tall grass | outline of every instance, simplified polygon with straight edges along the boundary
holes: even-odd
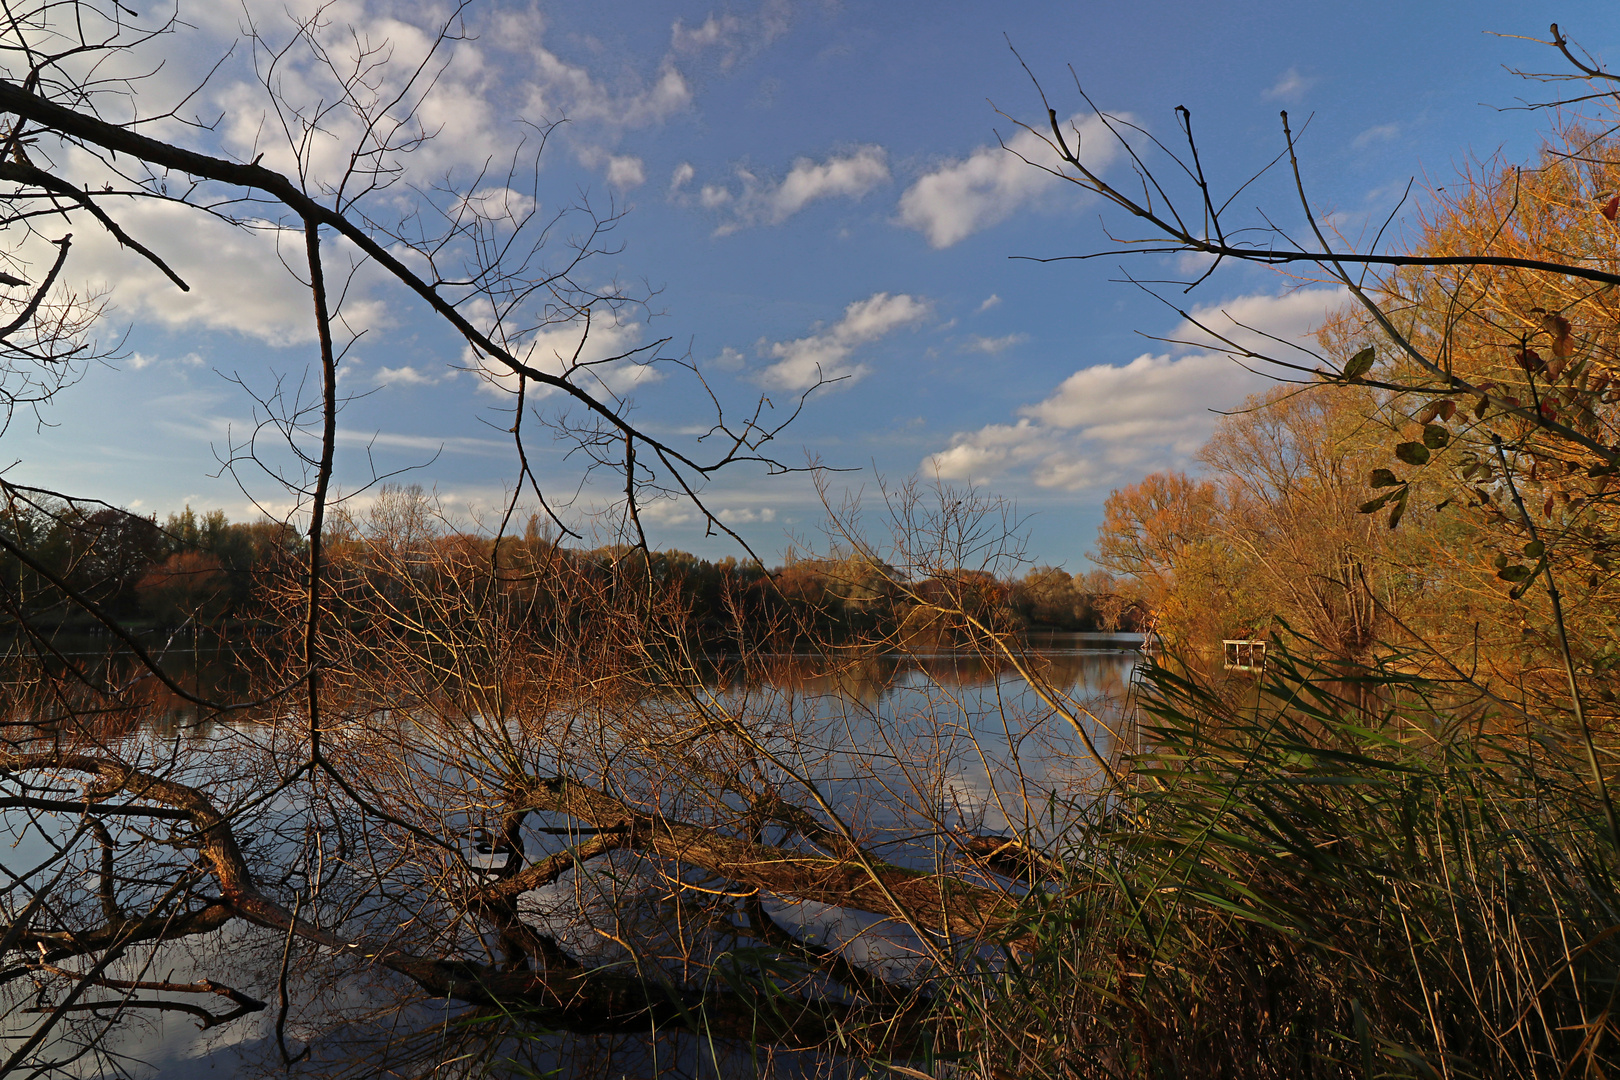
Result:
[[[955,999],[964,1023],[963,1064],[995,1077],[1600,1076],[1620,1065],[1616,1010],[1620,957],[1616,853],[1580,744],[1554,718],[1495,713],[1448,704],[1447,688],[1406,677],[1392,668],[1332,669],[1277,651],[1261,684],[1239,691],[1163,665],[1152,669],[1139,709],[1145,749],[1128,760],[1131,789],[1086,822],[1061,883],[1031,895],[1023,940],[1007,947],[1006,962]]]

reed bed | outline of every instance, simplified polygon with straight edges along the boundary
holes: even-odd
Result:
[[[945,998],[955,1020],[955,1051],[935,1069],[993,1077],[1528,1077],[1609,1075],[1620,1059],[1615,1016],[1620,957],[1616,852],[1583,747],[1561,715],[1526,715],[1499,704],[1457,704],[1456,687],[1410,678],[1392,665],[1324,666],[1282,647],[1257,684],[1224,683],[1164,664],[1148,669],[1136,710],[1143,750],[1125,758],[1127,785],[1112,800],[1067,808],[1076,818],[1060,881],[1030,891],[1024,920],[999,956],[967,973]]]

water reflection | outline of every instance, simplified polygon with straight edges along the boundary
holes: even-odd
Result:
[[[1009,659],[962,653],[899,655],[867,652],[840,657],[781,655],[743,665],[716,659],[709,690],[720,707],[755,731],[774,757],[772,781],[791,794],[812,787],[864,843],[897,864],[929,869],[958,858],[961,837],[1016,832],[1050,842],[1058,839],[1065,824],[1055,809],[1095,788],[1098,772],[1076,731],[1030,688]],[[202,1039],[187,1020],[162,1017],[123,1029],[117,1051],[154,1063],[164,1077],[228,1070],[281,1072],[271,1010]],[[1107,754],[1139,657],[1135,651],[1071,639],[1044,642],[1024,659]],[[892,921],[821,904],[765,896],[773,917],[796,924],[806,937],[896,977],[921,972],[924,949]],[[620,905],[599,918],[607,926],[623,915],[624,894],[634,887],[639,864],[628,856],[603,861],[597,871],[574,870],[545,893],[524,894],[537,922],[555,917],[559,939],[582,959],[609,940],[593,931],[570,937],[566,927],[587,928],[594,922],[580,913],[593,893]],[[164,744],[275,741],[277,726],[238,718],[200,721],[195,707],[150,678],[141,687],[148,704],[141,731],[129,733],[156,757]],[[282,942],[245,928],[207,940],[162,948],[158,966],[183,978],[239,971],[247,988],[271,988]],[[311,966],[307,984],[294,983],[293,997],[306,1003],[304,1032],[325,1034],[319,1054],[339,1053],[331,1034],[349,1014],[365,1014],[390,980],[339,990],[314,984],[331,969]],[[246,688],[242,658],[227,649],[169,655],[188,688],[222,696]],[[259,827],[265,837],[294,832],[302,812],[291,802],[258,807],[244,825]],[[98,676],[127,678],[119,658],[108,650]],[[537,834],[526,838],[531,855],[558,847],[562,841]],[[217,777],[218,795],[252,777]],[[389,1025],[410,1022],[400,1013],[378,1009]],[[267,864],[277,861],[268,838],[261,849]]]
[[[805,695],[832,694],[872,708],[892,694],[929,683],[958,688],[981,688],[1021,677],[1009,658],[975,652],[891,653],[866,650],[844,658],[819,654],[783,654],[756,659],[748,673],[721,670],[715,684],[724,691],[739,681],[761,683]],[[1041,679],[1057,689],[1094,698],[1123,695],[1140,654],[1132,648],[1084,648],[1085,642],[1078,641],[1065,647],[1053,642],[1032,650],[1023,659]]]
[[[1048,804],[1096,788],[1100,770],[1075,728],[1032,688],[1008,657],[958,653],[854,656],[830,669],[823,657],[782,656],[763,664],[751,679],[717,683],[725,706],[763,731],[787,728],[777,748],[798,778],[819,784],[829,798],[870,833],[937,837],[941,830],[1015,832],[1051,837],[1053,826]],[[1132,649],[1084,649],[1090,641],[1048,642],[1020,659],[1105,756],[1110,754],[1140,653]],[[939,844],[914,845],[895,838],[890,858],[926,865],[939,856]]]

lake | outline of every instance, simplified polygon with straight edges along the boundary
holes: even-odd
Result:
[[[836,813],[853,834],[892,863],[926,870],[952,858],[961,836],[1015,833],[1051,843],[1062,833],[1062,810],[1098,787],[1098,771],[1078,733],[1003,660],[945,652],[914,655],[852,654],[831,666],[823,656],[758,657],[746,673],[720,657],[702,687],[700,706],[748,727],[762,755],[756,764],[779,789]],[[312,834],[345,832],[327,799],[298,786],[267,802],[249,802],[292,741],[265,721],[198,721],[195,707],[154,686],[148,724],[113,736],[124,754],[150,762],[174,761],[180,778],[204,787],[220,805],[243,805],[235,824],[259,872],[281,867],[279,894],[309,895],[322,877],[303,855]],[[290,979],[289,1033],[295,1047],[312,1040],[318,1053],[303,1069],[341,1070],[347,1051],[417,1023],[425,1033],[445,1017],[417,1001],[400,1012],[387,975],[333,982],[332,967],[305,950]],[[626,960],[616,936],[626,916],[668,890],[641,860],[615,854],[522,897],[521,911],[575,958],[592,966]],[[107,1046],[138,1075],[189,1076],[282,1071],[271,1008],[203,1034],[182,1014],[144,1013],[121,1026]],[[1027,661],[1106,756],[1140,657],[1128,640],[1053,635],[1032,649]],[[210,937],[131,952],[122,977],[160,969],[173,979],[213,978],[273,1003],[283,943],[264,931],[237,924]],[[924,977],[925,951],[906,927],[870,914],[769,895],[770,914],[822,946],[839,949],[849,960],[903,981]],[[650,728],[617,726],[617,745],[587,745],[550,730],[532,744],[601,774],[661,718],[692,716],[693,702],[653,697],[626,709]],[[416,782],[467,788],[468,759],[488,751],[453,728],[414,742]],[[45,840],[9,821],[15,845],[0,851],[0,861],[19,874],[43,861]],[[232,681],[229,658],[205,654],[187,659],[189,676],[208,686]],[[567,839],[543,831],[567,823],[535,813],[524,843],[531,856],[558,849]],[[446,829],[471,837],[482,814],[475,799],[445,810]],[[672,790],[657,797],[672,814],[683,810],[683,794]],[[468,845],[464,858],[494,866],[505,856],[480,854]],[[91,1075],[107,1061],[91,1055],[80,1070]],[[576,720],[560,712],[550,727],[567,730]],[[342,732],[332,735],[337,754],[347,753]],[[7,1018],[9,1034],[27,1016]],[[605,727],[589,729],[599,744]]]

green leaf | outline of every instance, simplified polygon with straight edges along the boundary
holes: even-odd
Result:
[[[1397,527],[1406,509],[1410,488],[1404,486],[1398,489],[1399,493],[1391,512],[1388,522],[1388,527],[1392,530]]]
[[[1531,576],[1530,568],[1516,563],[1500,571],[1497,576],[1502,580],[1513,583],[1522,582]]]
[[[1523,553],[1526,557],[1533,558],[1540,558],[1546,549],[1544,543],[1539,540],[1534,540],[1523,546]]]
[[[1424,425],[1422,440],[1424,446],[1430,449],[1441,449],[1449,443],[1451,436],[1449,430],[1442,425],[1434,423]]]
[[[1358,509],[1358,513],[1368,514],[1377,512],[1400,492],[1397,490],[1391,490],[1376,498],[1361,505]]]
[[[1399,485],[1403,482],[1387,469],[1379,468],[1372,471],[1369,485],[1375,489]]]
[[[1507,555],[1503,553],[1498,553],[1493,560],[1493,564],[1497,570],[1504,570],[1509,564],[1509,559]]]
[[[1398,459],[1408,464],[1419,466],[1426,464],[1430,458],[1430,449],[1421,442],[1403,442],[1396,446],[1394,452]]]
[[[1375,350],[1372,346],[1368,346],[1355,353],[1344,366],[1342,374],[1344,379],[1353,381],[1362,377],[1372,368],[1376,355]]]

